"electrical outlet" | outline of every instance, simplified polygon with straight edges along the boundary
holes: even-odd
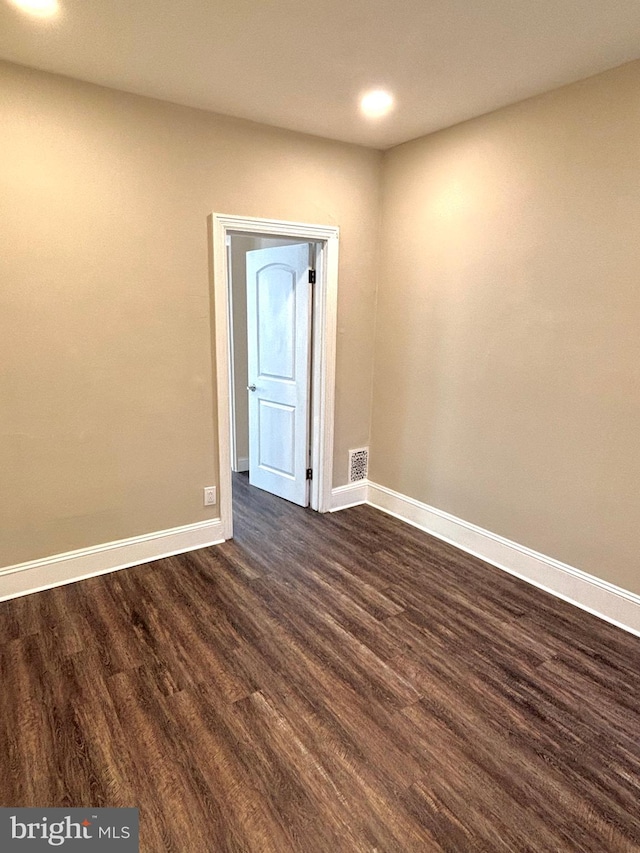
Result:
[[[210,487],[204,487],[204,506],[211,506],[216,504],[216,486]]]

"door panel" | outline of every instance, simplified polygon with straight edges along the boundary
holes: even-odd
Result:
[[[249,388],[249,417],[249,475],[251,484],[303,506],[308,505],[308,482],[306,478],[309,452],[309,419],[311,308],[311,286],[308,280],[310,249],[309,243],[247,252],[247,311]]]
[[[269,323],[258,324],[258,361],[257,370],[260,377],[295,380],[295,347],[296,325],[295,308],[296,296],[295,292],[297,275],[296,270],[277,265],[270,265],[258,271],[256,278],[257,298],[257,317],[269,318]]]
[[[258,468],[265,469],[290,477],[295,477],[295,408],[260,399],[258,405],[258,440],[260,457],[258,461]]]

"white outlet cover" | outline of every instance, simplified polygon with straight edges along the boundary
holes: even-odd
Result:
[[[204,505],[207,506],[216,505],[216,489],[215,485],[210,487],[204,487]]]

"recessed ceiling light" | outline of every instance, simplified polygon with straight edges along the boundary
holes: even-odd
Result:
[[[394,102],[393,96],[388,91],[378,89],[370,91],[364,94],[361,99],[360,104],[362,112],[367,116],[371,118],[377,118],[385,115],[392,109]]]
[[[51,17],[55,15],[59,12],[59,5],[58,0],[10,0],[14,6],[28,14],[39,17]]]

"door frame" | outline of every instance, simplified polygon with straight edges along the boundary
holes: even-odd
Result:
[[[232,436],[231,407],[232,356],[230,350],[232,341],[231,302],[229,295],[229,269],[228,238],[234,234],[298,238],[302,241],[317,244],[316,261],[316,281],[313,294],[311,391],[311,467],[313,471],[310,492],[310,507],[320,512],[328,512],[331,507],[334,433],[339,227],[280,220],[213,213],[211,217],[215,347],[217,402],[219,478],[219,506],[224,538],[229,540],[233,536],[231,457]]]

